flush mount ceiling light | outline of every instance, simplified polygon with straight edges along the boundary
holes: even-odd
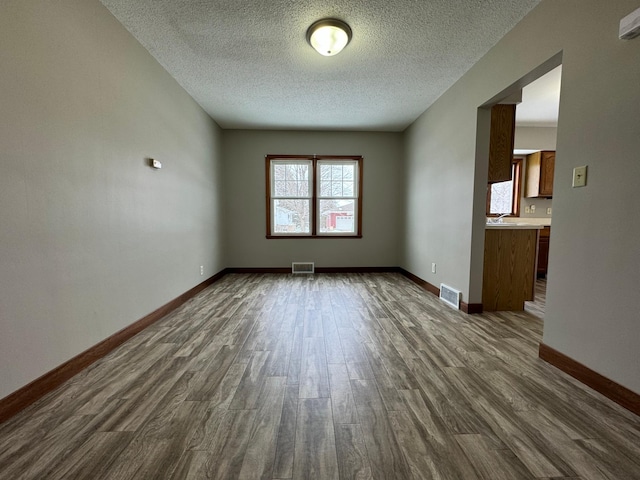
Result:
[[[322,55],[327,56],[332,56],[337,54],[344,49],[351,39],[352,35],[352,29],[344,22],[337,19],[323,19],[315,22],[309,28],[306,36],[307,40],[312,47]]]

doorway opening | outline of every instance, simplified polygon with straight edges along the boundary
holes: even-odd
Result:
[[[514,158],[522,159],[523,165],[522,170],[525,176],[536,176],[536,166],[529,165],[529,162],[548,161],[553,158],[554,165],[540,165],[543,174],[552,174],[550,180],[540,189],[541,180],[538,176],[538,187],[527,177],[522,180],[526,182],[521,192],[519,221],[530,222],[544,226],[539,235],[534,300],[525,302],[525,310],[544,320],[546,301],[547,279],[549,268],[549,249],[552,237],[553,197],[553,172],[551,168],[555,170],[557,130],[562,70],[562,64],[525,86],[522,90],[522,102],[516,106],[516,124],[514,144]]]
[[[540,229],[535,242],[535,264],[522,275],[534,275],[533,281],[527,280],[531,293],[529,298],[525,298],[523,307],[515,307],[541,319],[545,316],[549,267],[549,252],[552,241],[553,194],[552,189],[554,173],[562,65],[562,53],[560,52],[483,105],[485,109],[484,120],[488,119],[486,109],[498,104],[516,104],[513,132],[513,149],[510,161],[521,168],[514,168],[511,178],[487,184],[486,210],[480,213],[481,205],[473,209],[484,219],[483,226],[501,222],[508,229],[510,223]],[[479,108],[477,152],[482,152],[490,135],[483,137],[485,131],[481,127],[482,113]],[[504,214],[494,210],[501,200],[495,195],[505,191],[512,196],[503,201]],[[545,180],[544,188],[540,188],[541,180]],[[490,162],[489,169],[490,174],[492,166]],[[483,284],[483,298],[485,289]]]

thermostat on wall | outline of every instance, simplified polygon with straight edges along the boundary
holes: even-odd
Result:
[[[636,10],[620,20],[619,38],[627,40],[637,37],[640,33],[640,8],[636,9]]]
[[[156,169],[161,169],[162,167],[162,165],[160,161],[153,159],[151,159],[151,166]]]

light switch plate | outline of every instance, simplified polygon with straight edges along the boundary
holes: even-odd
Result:
[[[573,177],[572,186],[573,188],[582,187],[586,186],[587,174],[587,166],[582,166],[573,168]]]

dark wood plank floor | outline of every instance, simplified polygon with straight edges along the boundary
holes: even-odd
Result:
[[[536,358],[542,327],[541,320],[528,312],[467,315],[446,306],[399,274],[297,275],[229,275],[0,427],[0,479],[386,479],[509,480],[530,479],[640,479],[640,419]]]

